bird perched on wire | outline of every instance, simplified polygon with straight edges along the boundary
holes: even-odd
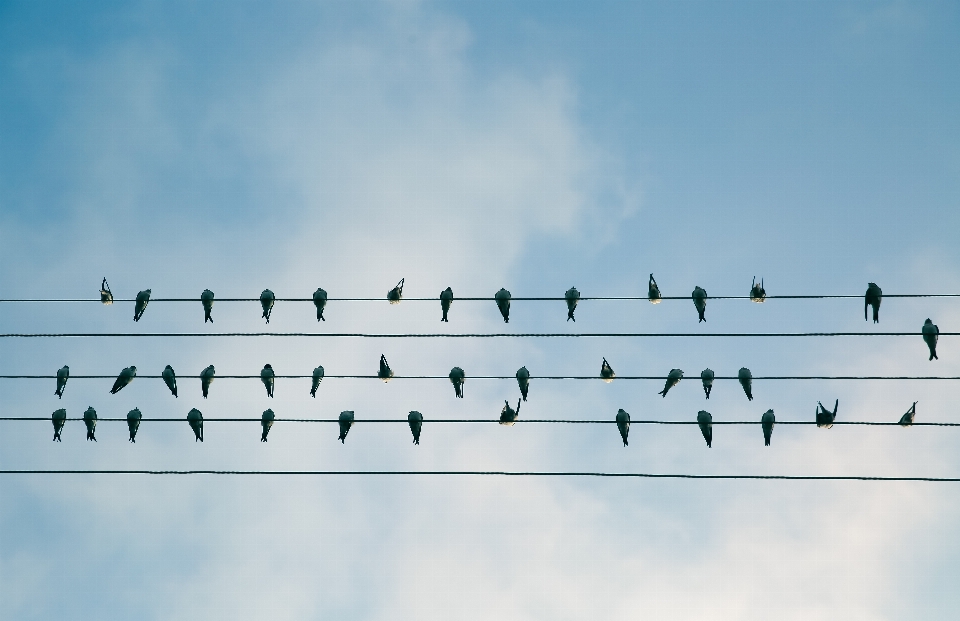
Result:
[[[209,322],[214,323],[211,314],[214,303],[214,294],[210,289],[205,289],[201,295],[201,301],[204,311],[204,322]]]
[[[565,292],[565,299],[568,311],[567,321],[573,320],[575,322],[574,312],[580,299],[580,292],[574,287],[572,287]]]
[[[311,397],[315,397],[318,388],[324,376],[324,370],[323,366],[319,366],[314,369],[312,376],[312,385],[310,393]]]
[[[261,306],[263,311],[262,318],[265,318],[267,324],[269,324],[272,311],[275,301],[275,295],[270,289],[266,289],[261,293],[260,300]]]
[[[630,415],[622,409],[619,409],[616,418],[616,423],[622,439],[624,447],[628,446],[628,437],[630,426]]]
[[[523,402],[527,400],[529,388],[530,373],[524,365],[516,373],[516,377],[521,393]]]
[[[354,422],[354,411],[342,411],[339,416],[339,430],[340,430],[338,439],[344,444],[347,435]]]
[[[389,291],[387,295],[387,298],[390,304],[397,304],[401,301],[402,297],[402,292],[405,279],[401,279],[396,286]]]
[[[382,353],[379,368],[378,375],[377,377],[385,382],[387,382],[394,377],[394,373],[390,367],[384,355]]]
[[[166,365],[161,374],[161,376],[164,382],[173,395],[173,396],[178,397],[177,389],[176,376],[174,370],[170,365]]]
[[[615,379],[616,375],[612,368],[606,360],[607,359],[603,358],[600,375],[601,379],[606,383],[610,383]]]
[[[448,313],[453,301],[453,293],[451,288],[447,287],[440,295],[440,299],[442,312],[442,322],[448,322]]]
[[[195,442],[198,441],[202,442],[204,440],[203,435],[203,417],[201,412],[195,408],[192,408],[187,415],[187,421],[195,435]]]
[[[865,295],[864,313],[865,321],[867,320],[867,307],[872,305],[873,313],[873,319],[874,323],[879,323],[879,310],[882,299],[882,290],[877,284],[870,282]]]
[[[769,446],[771,442],[771,438],[775,422],[775,417],[773,409],[769,409],[762,415],[761,422],[765,442],[765,446]]]
[[[917,402],[913,402],[913,403],[906,413],[900,418],[899,424],[904,427],[913,425],[915,416],[915,407]]]
[[[54,434],[53,441],[61,442],[61,433],[66,421],[67,414],[65,409],[61,408],[53,412],[52,417],[52,422],[54,429]]]
[[[501,288],[495,295],[495,299],[496,303],[505,323],[509,323],[509,318],[511,295],[505,288]]]
[[[763,284],[763,279],[759,285],[755,281],[755,276],[751,287],[750,296],[751,301],[757,303],[763,303],[766,297],[766,293]]]
[[[325,321],[323,314],[325,306],[327,302],[327,293],[323,288],[318,288],[313,295],[313,299],[317,312],[317,321]]]
[[[417,411],[410,411],[408,415],[408,422],[413,438],[413,443],[419,446],[419,442],[423,421],[423,417],[421,413]]]
[[[272,409],[268,409],[263,412],[261,421],[262,431],[261,442],[267,442],[267,437],[269,432],[273,425],[275,419],[275,415]]]
[[[520,406],[520,400],[518,400],[518,405],[516,409],[511,408],[509,402],[505,400],[505,405],[502,410],[500,416],[499,424],[510,426],[514,425],[518,417]]]
[[[136,366],[131,366],[123,369],[119,374],[110,392],[111,394],[115,394],[132,382],[136,375]]]
[[[832,412],[825,409],[823,405],[818,400],[818,407],[816,415],[816,421],[817,427],[828,428],[832,428],[837,414],[838,404],[838,398],[835,403],[835,406]]]
[[[210,365],[201,372],[200,376],[202,387],[202,394],[204,398],[208,398],[208,390],[215,378],[215,369],[214,365]]]
[[[96,441],[95,435],[95,431],[98,418],[96,411],[92,406],[89,406],[83,416],[83,420],[86,427],[86,439],[89,440]]]
[[[651,273],[649,277],[648,286],[648,300],[653,304],[659,304],[661,300],[661,293],[652,273]]]
[[[55,393],[61,399],[69,377],[69,366],[65,365],[60,369],[58,370],[56,375],[57,383],[57,387]]]
[[[701,373],[701,378],[704,391],[707,399],[709,399],[715,377],[714,371],[709,368],[705,368]]]
[[[697,421],[703,436],[707,444],[708,448],[712,448],[712,415],[708,412],[702,410],[698,412]]]
[[[665,381],[664,389],[659,394],[664,398],[669,390],[680,382],[683,376],[683,371],[679,369],[671,369]]]
[[[135,439],[142,418],[142,414],[138,408],[134,408],[128,412],[126,419],[127,420],[129,435],[129,442],[135,443]]]
[[[938,358],[936,348],[938,340],[939,330],[938,326],[932,323],[931,319],[927,318],[922,327],[922,336],[929,349],[929,360],[931,361]]]
[[[268,397],[272,398],[274,395],[274,386],[275,374],[271,364],[265,364],[265,365],[260,374],[260,378],[266,389]]]
[[[136,295],[134,321],[138,322],[143,315],[149,301],[151,293],[151,289],[146,289],[148,290],[141,291]]]
[[[465,374],[462,368],[458,367],[453,367],[449,374],[449,378],[455,389],[456,397],[459,398],[463,398],[463,385],[465,381]]]
[[[705,321],[705,312],[707,296],[707,292],[697,285],[692,293],[692,298],[699,315],[699,322]]]
[[[753,401],[752,390],[752,373],[748,368],[742,367],[738,373],[738,379],[749,401]]]
[[[102,304],[107,305],[112,305],[114,300],[113,295],[104,276],[102,283],[100,291]]]

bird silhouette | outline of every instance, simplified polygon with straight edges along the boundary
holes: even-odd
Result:
[[[913,402],[913,403],[906,413],[902,416],[899,422],[900,425],[905,427],[913,425],[915,416],[915,407],[917,402]]]
[[[762,415],[761,422],[765,442],[765,446],[769,446],[771,442],[771,438],[775,422],[775,417],[773,409],[769,409]]]
[[[751,287],[750,296],[751,301],[757,303],[763,303],[766,297],[766,293],[763,284],[763,279],[759,285],[755,281],[755,276]]]
[[[628,437],[630,426],[630,415],[622,409],[619,409],[616,418],[616,423],[622,439],[624,447],[628,446]]]
[[[748,368],[742,367],[738,373],[738,379],[749,401],[753,401],[752,388],[752,373]]]
[[[136,375],[136,366],[131,366],[122,370],[119,374],[110,392],[111,394],[115,394],[132,382]]]
[[[195,435],[195,442],[198,441],[203,442],[203,417],[201,412],[195,408],[192,408],[187,415],[187,421]]]
[[[262,429],[261,442],[267,442],[267,437],[275,419],[275,415],[272,409],[268,409],[263,412],[261,421]]]
[[[509,323],[509,317],[511,296],[510,292],[503,288],[501,288],[495,295],[495,299],[496,303],[505,323]]]
[[[340,432],[338,438],[341,442],[343,444],[348,433],[354,422],[354,411],[342,411],[339,416],[339,428]]]
[[[868,283],[868,287],[865,296],[864,312],[865,322],[867,319],[867,307],[872,305],[873,313],[873,319],[874,323],[879,323],[879,310],[882,299],[882,289],[875,283]]]
[[[57,387],[55,393],[61,399],[69,377],[69,366],[65,365],[60,369],[58,370],[56,375],[57,383]]]
[[[98,418],[96,411],[91,405],[84,413],[83,420],[86,427],[86,439],[89,440],[96,441],[95,435],[95,431]]]
[[[714,371],[709,368],[705,368],[701,373],[701,378],[704,391],[707,399],[709,399],[711,393],[715,375]]]
[[[703,436],[707,444],[708,448],[712,448],[712,415],[708,412],[702,410],[698,412],[697,421]]]
[[[922,327],[922,333],[923,339],[927,345],[929,350],[929,360],[931,361],[938,358],[936,350],[938,340],[939,332],[938,326],[932,323],[931,319],[927,318]]]
[[[142,418],[142,414],[138,408],[134,408],[127,413],[127,421],[129,433],[129,442],[135,443],[135,439]]]
[[[699,315],[699,322],[705,321],[705,312],[707,296],[707,292],[699,286],[696,286],[692,293],[692,298]]]
[[[67,414],[65,409],[61,408],[53,412],[52,417],[52,422],[54,429],[54,435],[53,440],[61,443],[61,433],[66,421]]]
[[[505,404],[501,412],[500,417],[499,424],[509,426],[515,425],[514,424],[518,418],[520,406],[520,400],[518,400],[518,405],[516,409],[511,408],[509,402],[505,400]]]
[[[101,299],[102,304],[107,305],[112,305],[114,300],[113,295],[105,278],[103,278],[100,291]]]
[[[177,389],[176,376],[174,370],[170,365],[166,365],[161,375],[164,382],[175,398],[178,396]]]
[[[378,374],[378,378],[386,382],[387,382],[395,376],[387,361],[385,355],[381,355],[381,356]]]
[[[652,273],[651,273],[649,277],[648,286],[648,300],[653,304],[659,304],[661,300],[661,293]]]
[[[523,402],[527,400],[529,388],[530,373],[524,365],[516,373],[516,377],[521,393]]]
[[[453,293],[451,288],[447,287],[440,295],[440,299],[442,312],[442,322],[448,322],[448,313],[453,301]]]
[[[417,411],[410,411],[408,415],[408,422],[413,438],[413,443],[419,446],[419,442],[423,421],[423,417],[421,413]]]
[[[838,398],[835,403],[835,406],[832,412],[825,409],[822,403],[818,402],[818,407],[816,415],[816,421],[817,427],[828,428],[832,428],[837,414],[838,404]]]
[[[311,396],[315,398],[317,390],[324,376],[324,370],[323,366],[319,366],[314,369],[312,376],[312,386],[310,392]]]
[[[463,385],[465,381],[465,374],[462,368],[458,367],[453,367],[449,374],[449,378],[455,389],[456,397],[459,398],[463,398]]]
[[[201,295],[201,301],[204,311],[204,322],[209,322],[214,323],[211,314],[214,303],[214,294],[210,289],[205,289]]]
[[[274,395],[274,386],[275,374],[271,364],[265,364],[265,365],[260,374],[260,378],[266,389],[268,397],[272,398]]]
[[[565,292],[565,299],[568,311],[567,321],[573,320],[575,322],[574,312],[580,299],[580,292],[574,287],[572,287]]]
[[[600,375],[601,379],[606,383],[610,383],[615,379],[616,375],[612,368],[606,360],[607,359],[603,358]]]
[[[270,289],[264,289],[260,296],[260,301],[263,312],[262,318],[265,318],[267,324],[269,324],[272,311],[275,301],[275,295]]]
[[[214,365],[210,365],[201,372],[200,376],[202,387],[202,394],[204,398],[208,397],[209,388],[215,378],[215,369]]]
[[[134,321],[138,322],[143,315],[149,301],[151,293],[151,289],[146,289],[148,290],[141,291],[136,295]]]
[[[323,314],[325,306],[327,302],[327,293],[323,288],[318,288],[313,295],[313,301],[316,307],[317,313],[317,321],[325,321]]]
[[[679,369],[671,369],[665,381],[664,389],[659,394],[664,398],[670,389],[679,383],[683,376],[683,371]]]
[[[405,279],[401,279],[396,286],[389,291],[387,295],[387,298],[390,304],[397,304],[401,301],[402,297],[402,292]]]

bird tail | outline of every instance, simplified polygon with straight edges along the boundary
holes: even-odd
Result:
[[[878,323],[879,321],[878,317],[879,315],[879,306],[874,306],[873,311],[873,319],[874,323]]]
[[[770,439],[769,437],[765,437],[765,446],[770,446]]]

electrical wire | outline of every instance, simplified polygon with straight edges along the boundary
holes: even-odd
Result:
[[[898,381],[909,380],[946,380],[951,381],[960,380],[960,376],[753,376],[751,380],[838,380],[845,381],[894,380]],[[529,380],[610,380],[599,376],[530,376]],[[417,376],[405,376],[395,375],[390,379],[443,380],[449,381],[449,375]],[[56,379],[57,375],[0,375],[0,379]],[[376,375],[324,375],[323,379],[383,379]],[[664,381],[667,376],[625,376],[617,375],[615,380],[649,380]],[[477,380],[516,380],[516,376],[468,376],[464,379]],[[68,379],[116,379],[117,375],[70,375]],[[262,379],[259,375],[216,375],[214,379]],[[274,375],[275,379],[312,379],[313,375]],[[136,379],[162,379],[162,375],[137,375]],[[739,380],[739,376],[715,376],[714,380]],[[177,379],[200,379],[200,376],[177,375]]]
[[[917,331],[909,332],[807,332],[755,333],[447,333],[318,333],[296,332],[243,332],[221,333],[0,333],[0,338],[155,338],[170,337],[181,338],[240,337],[296,337],[347,338],[558,338],[667,338],[671,337],[690,338],[719,337],[754,338],[831,337],[887,336],[916,337],[922,334]],[[960,332],[939,332],[939,336],[958,336]]]

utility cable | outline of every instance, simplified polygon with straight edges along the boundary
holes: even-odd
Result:
[[[752,338],[831,337],[890,336],[905,337],[917,337],[922,335],[918,330],[909,332],[791,332],[769,333],[319,333],[297,332],[243,332],[221,333],[0,333],[0,338],[155,338],[170,337],[181,338],[240,337],[309,337],[332,338],[542,338],[668,338],[672,337],[689,338],[721,337]],[[939,336],[958,336],[960,332],[939,332]]]
[[[101,298],[47,299],[35,298],[31,299],[0,299],[0,303],[77,303],[92,302],[101,303]],[[779,299],[864,299],[864,293],[855,295],[766,295],[764,300]],[[648,296],[581,296],[578,301],[648,301]],[[960,297],[960,293],[956,294],[884,294],[882,298],[951,298]],[[385,297],[345,297],[343,298],[328,298],[326,302],[389,302]],[[510,301],[565,301],[565,297],[548,296],[546,297],[512,297]],[[166,302],[199,303],[200,297],[192,298],[151,298],[149,302]],[[706,300],[752,300],[750,295],[731,295],[729,296],[708,296]],[[214,302],[260,302],[260,298],[216,298]],[[453,301],[478,301],[495,302],[493,295],[483,297],[455,297]],[[403,297],[401,301],[440,302],[439,297]],[[313,302],[313,298],[276,298],[275,302]],[[691,295],[683,296],[661,296],[658,300],[693,300]],[[113,302],[136,302],[136,299],[125,299],[115,298]]]

